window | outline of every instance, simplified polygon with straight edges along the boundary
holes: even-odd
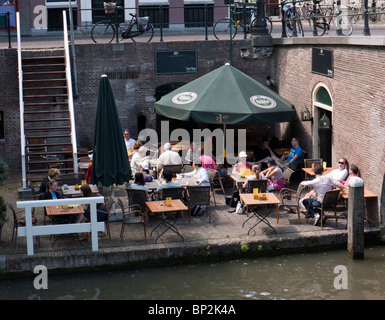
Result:
[[[185,27],[205,27],[205,20],[206,16],[205,14],[207,8],[207,26],[210,27],[213,25],[213,6],[212,4],[208,5],[202,4],[195,4],[191,5],[185,5],[184,8],[184,15]]]
[[[159,28],[161,20],[160,19],[160,7],[158,6],[143,6],[139,7],[139,15],[140,17],[149,16],[150,20],[150,22],[154,27],[155,28]],[[165,28],[169,28],[169,6],[162,5],[162,17],[163,15],[162,23],[162,27]]]
[[[0,111],[0,140],[4,140],[5,138],[4,121],[4,112],[2,111]]]
[[[316,101],[328,106],[332,106],[332,102],[329,94],[327,91],[324,87],[320,87],[316,94]]]

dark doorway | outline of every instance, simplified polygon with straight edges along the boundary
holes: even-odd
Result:
[[[104,10],[104,5],[103,3],[108,1],[102,0],[92,0],[92,23],[94,24],[99,21],[104,20],[107,18],[106,14]],[[119,9],[117,13],[118,13],[118,22],[120,23],[124,23],[125,19],[124,18],[124,9]]]
[[[49,8],[47,9],[48,19],[48,31],[62,31],[63,29],[63,10],[66,10],[67,28],[69,31],[70,29],[70,22],[69,11],[64,8]],[[76,30],[77,28],[77,12],[76,8],[73,8],[73,15],[72,13],[74,29]]]
[[[165,117],[161,116],[157,114],[156,116],[157,126],[157,133],[159,138],[161,137],[160,130],[161,121],[169,121],[169,130],[170,134],[174,129],[182,128],[188,131],[191,138],[193,135],[193,129],[198,128],[198,124],[193,121],[183,121],[172,119]],[[175,82],[176,83],[171,83],[160,86],[156,88],[156,101],[160,100],[161,97],[186,84],[185,83]]]
[[[332,165],[332,130],[330,129],[319,129],[319,136],[320,156],[323,160],[323,161],[327,163],[327,167],[331,167]],[[321,108],[318,108],[318,119],[320,119],[325,115],[330,119],[330,123],[332,123],[332,112],[326,110]]]

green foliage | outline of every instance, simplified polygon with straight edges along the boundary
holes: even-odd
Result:
[[[0,195],[0,228],[4,225],[7,220],[6,211],[7,213],[7,206],[4,199]],[[2,185],[6,178],[8,173],[8,166],[1,158],[0,161],[0,186]]]
[[[247,243],[243,243],[242,242],[241,247],[242,252],[246,253],[249,249],[249,245]]]
[[[7,220],[6,211],[7,213],[7,206],[5,200],[0,195],[0,228],[4,225]]]
[[[7,176],[8,172],[8,166],[1,158],[0,161],[0,186],[4,182]]]

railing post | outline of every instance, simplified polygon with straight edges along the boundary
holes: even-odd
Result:
[[[281,17],[282,31],[281,38],[287,38],[286,28],[285,13],[284,9],[285,1],[281,1]]]
[[[317,6],[316,0],[313,0],[313,18],[312,16],[313,24],[313,36],[318,36],[317,25],[316,26],[317,22],[317,18],[316,17],[317,13],[317,9],[316,4]]]
[[[368,18],[368,0],[364,0],[364,27],[363,32],[365,36],[369,36],[371,35],[370,32]]]
[[[268,35],[267,24],[266,25],[265,14],[265,1],[263,0],[257,0],[257,13],[255,29],[253,33],[253,34],[258,35]]]
[[[365,210],[364,203],[364,181],[360,178],[356,177],[350,180],[349,184],[348,209],[348,254],[351,258],[356,259],[364,259],[364,214]]]
[[[207,3],[205,4],[204,5],[204,11],[205,27],[205,41],[209,40],[208,39],[208,7]]]
[[[8,36],[8,40],[9,46],[8,48],[11,48],[11,38],[10,21],[10,13],[11,12],[7,11],[6,16],[6,24]]]
[[[342,14],[340,6],[341,6],[341,1],[339,0],[337,0],[337,10],[338,16],[336,18],[336,30],[337,36],[343,36],[342,31],[340,23],[339,24]]]
[[[159,6],[159,12],[160,24],[159,29],[160,27],[160,42],[163,42],[163,8],[161,3]]]
[[[295,0],[292,1],[293,7],[293,37],[298,37],[297,28],[297,17],[296,4]]]
[[[246,3],[243,3],[242,10],[242,15],[244,27],[243,30],[244,35],[244,39],[247,39],[247,16]],[[250,33],[252,33],[251,26],[252,28],[251,23],[252,21],[250,21]],[[250,18],[251,20],[251,17]]]

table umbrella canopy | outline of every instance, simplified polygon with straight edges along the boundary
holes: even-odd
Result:
[[[124,141],[122,129],[117,111],[113,94],[107,75],[103,75],[100,80],[96,118],[95,126],[93,155],[92,178],[94,183],[100,182],[103,186],[108,187],[114,184],[120,185],[128,181],[131,176],[131,171],[126,148]]]
[[[155,111],[159,114],[166,117],[179,120],[187,121],[191,119],[198,123],[227,124],[242,124],[251,122],[258,123],[271,123],[288,122],[293,120],[295,116],[293,105],[274,92],[247,75],[230,65],[227,64],[173,91],[162,97],[159,101],[155,102]]]

